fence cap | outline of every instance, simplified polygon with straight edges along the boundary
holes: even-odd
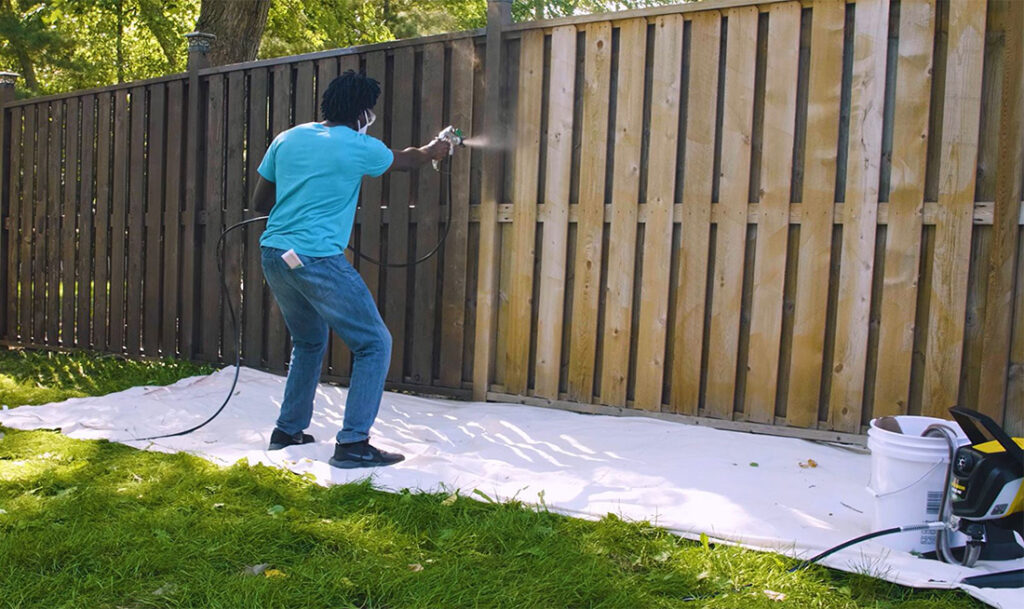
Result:
[[[14,86],[20,74],[14,72],[0,71],[0,86]]]
[[[204,53],[209,51],[211,43],[217,38],[215,34],[203,32],[192,32],[184,35],[188,42],[189,51],[199,51]]]

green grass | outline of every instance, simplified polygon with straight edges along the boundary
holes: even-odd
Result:
[[[9,406],[39,404],[92,395],[102,395],[141,385],[166,385],[185,377],[211,373],[214,368],[176,360],[140,361],[128,360],[114,356],[102,356],[82,352],[66,353],[13,350],[0,351],[0,404]]]
[[[35,608],[344,608],[563,608],[576,607],[843,608],[945,609],[984,606],[959,592],[915,591],[867,577],[815,567],[792,575],[786,571],[794,562],[777,555],[679,539],[647,523],[625,522],[611,515],[592,523],[510,503],[500,504],[448,494],[383,493],[366,483],[323,488],[289,472],[241,463],[222,469],[196,457],[145,452],[106,442],[72,440],[51,431],[22,432],[4,429],[0,445],[0,607]],[[134,384],[170,381],[202,370],[190,364],[0,351],[0,366],[8,403],[116,390]],[[246,569],[267,564],[264,574],[247,576]]]

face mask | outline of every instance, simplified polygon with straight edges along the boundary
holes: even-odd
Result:
[[[369,127],[374,123],[376,119],[376,115],[370,110],[364,110],[364,117],[365,123],[358,128],[358,132],[365,135],[367,132]]]

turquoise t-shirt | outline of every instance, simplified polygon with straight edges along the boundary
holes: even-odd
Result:
[[[298,125],[277,135],[271,144],[258,168],[259,175],[276,184],[276,201],[260,240],[261,245],[285,250],[292,249],[303,255],[319,257],[341,254],[347,246],[354,221],[362,178],[366,176],[378,177],[388,170],[393,161],[393,152],[380,140],[357,132],[346,126],[327,126],[315,122]]]

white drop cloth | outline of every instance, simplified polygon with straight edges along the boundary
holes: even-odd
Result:
[[[594,416],[528,406],[456,402],[386,393],[372,434],[375,445],[404,453],[408,460],[395,466],[372,470],[337,470],[326,464],[341,422],[347,390],[321,384],[311,430],[319,442],[272,452],[265,451],[277,414],[284,378],[244,368],[234,398],[219,418],[193,434],[146,443],[129,440],[187,429],[208,417],[222,402],[235,370],[228,368],[209,376],[185,379],[169,387],[138,387],[114,394],[0,412],[0,424],[17,429],[59,428],[71,438],[116,440],[140,448],[169,452],[186,451],[225,465],[244,459],[313,475],[320,484],[337,484],[372,476],[375,485],[385,489],[460,490],[468,496],[476,489],[495,499],[512,498],[582,517],[599,517],[610,512],[632,520],[647,520],[691,539],[705,533],[714,540],[805,558],[870,530],[872,499],[867,491],[870,457],[844,448],[795,439],[740,433],[645,418]],[[966,569],[916,557],[873,540],[829,557],[823,563],[841,570],[865,573],[907,586],[956,589],[964,576],[1023,567],[1024,562],[982,564],[979,568]],[[1007,609],[1024,607],[1024,589],[998,590],[964,587],[970,594],[994,606]],[[813,458],[818,467],[800,467]]]

